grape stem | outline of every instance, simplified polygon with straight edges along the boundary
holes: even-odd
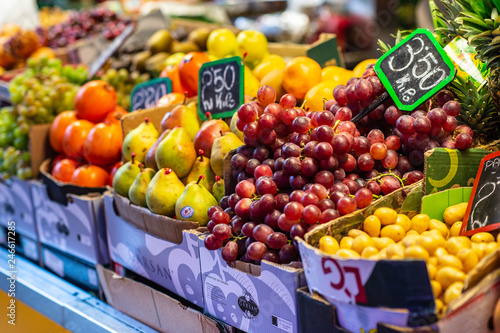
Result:
[[[237,241],[239,240],[248,238],[248,237],[243,235],[241,236],[236,236],[232,235],[230,239],[233,240]]]
[[[334,133],[335,131],[338,126],[340,122],[340,120],[338,120],[334,123],[336,124],[333,126]]]

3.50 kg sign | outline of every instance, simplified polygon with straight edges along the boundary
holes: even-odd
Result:
[[[378,60],[375,66],[375,71],[379,77],[399,109],[407,111],[411,111],[442,89],[453,80],[455,73],[455,67],[453,63],[446,53],[441,47],[429,30],[425,29],[417,29]]]

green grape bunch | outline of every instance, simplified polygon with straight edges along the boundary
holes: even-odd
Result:
[[[139,84],[148,81],[150,78],[149,74],[140,74],[139,72],[135,71],[131,73],[126,69],[124,68],[117,70],[112,68],[108,70],[102,75],[101,79],[109,83],[114,87],[117,94],[117,103],[122,107],[127,110],[130,108],[130,96],[134,87]]]

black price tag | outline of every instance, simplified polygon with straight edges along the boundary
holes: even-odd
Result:
[[[131,94],[131,112],[139,109],[147,109],[155,107],[156,104],[159,99],[172,91],[172,84],[170,78],[157,78],[140,84],[134,87]]]
[[[461,235],[470,236],[479,232],[492,231],[500,228],[500,152],[496,152],[487,155],[482,159],[474,183],[472,192],[462,225]]]
[[[453,80],[456,71],[453,63],[428,29],[417,29],[378,60],[375,67],[375,71],[398,108],[405,111],[411,111],[430,98]]]
[[[243,62],[240,57],[231,57],[203,64],[199,71],[198,111],[199,116],[203,120],[207,119],[205,113],[210,112],[213,119],[220,118],[231,117],[234,113],[244,101],[244,71]]]

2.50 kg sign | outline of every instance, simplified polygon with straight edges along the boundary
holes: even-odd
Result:
[[[417,29],[378,60],[375,67],[375,71],[379,77],[399,109],[407,111],[411,111],[442,89],[453,80],[455,73],[455,66],[429,30],[425,29]]]

